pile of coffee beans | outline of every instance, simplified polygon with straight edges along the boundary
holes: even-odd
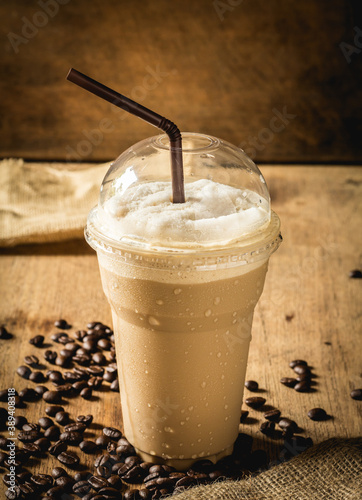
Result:
[[[266,398],[259,396],[246,397],[245,404],[259,416],[263,414],[264,420],[260,426],[260,432],[276,441],[277,454],[272,462],[263,449],[253,449],[253,437],[241,432],[235,443],[233,454],[214,464],[208,460],[200,460],[186,471],[178,471],[172,467],[144,462],[136,454],[135,450],[119,429],[107,426],[94,438],[101,424],[95,423],[92,415],[72,415],[64,409],[63,403],[69,398],[80,397],[91,401],[94,392],[107,389],[119,393],[113,330],[100,322],[90,322],[84,330],[77,330],[70,336],[68,332],[72,327],[65,319],[55,321],[55,326],[60,330],[51,335],[51,341],[59,345],[59,349],[49,349],[42,335],[37,335],[29,341],[32,346],[43,351],[44,365],[37,354],[29,353],[24,359],[24,364],[18,367],[17,375],[38,385],[14,392],[15,408],[26,408],[27,404],[42,400],[46,402],[45,414],[35,422],[28,422],[26,416],[16,415],[14,424],[18,431],[18,443],[15,447],[16,480],[13,488],[7,488],[6,499],[59,499],[64,500],[78,498],[83,500],[122,499],[129,500],[156,499],[176,493],[195,485],[208,483],[222,479],[238,479],[258,472],[293,457],[313,444],[311,439],[301,436],[297,423],[282,414],[280,410],[266,405]],[[285,386],[296,388],[298,383],[304,382],[308,389],[298,392],[306,392],[311,388],[313,376],[311,369],[304,360],[295,360],[289,364],[296,374],[296,378],[287,378],[280,380]],[[9,450],[10,439],[0,435],[0,468],[4,469],[3,481],[8,487],[12,485],[12,477],[6,471],[10,469]],[[46,459],[51,455],[60,463],[47,474],[33,474],[26,466],[32,466],[33,459]],[[313,408],[308,413],[309,418],[316,421],[325,420],[329,417],[322,408]],[[261,392],[257,381],[249,380],[244,383],[249,392]],[[84,471],[84,458],[88,455],[95,455],[93,468]],[[0,407],[0,428],[5,429],[8,416],[6,409]],[[249,410],[241,410],[240,423],[248,424]],[[8,402],[8,389],[0,390],[0,402]],[[361,399],[362,390],[354,390],[350,397]]]

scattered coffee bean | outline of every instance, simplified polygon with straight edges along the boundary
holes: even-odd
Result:
[[[91,414],[87,415],[78,415],[76,419],[78,423],[82,423],[88,427],[92,422],[93,420],[93,415],[89,415]]]
[[[70,419],[69,418],[69,413],[64,411],[60,411],[55,414],[55,421],[59,424],[63,426],[68,424]]]
[[[112,382],[110,386],[110,390],[114,392],[119,392],[119,383],[118,378],[116,379]]]
[[[80,391],[80,395],[83,399],[88,400],[90,400],[92,397],[92,389],[89,387],[85,387]]]
[[[53,442],[58,440],[60,435],[60,430],[58,426],[54,425],[52,425],[52,426],[46,429],[44,433],[44,436],[49,440]]]
[[[34,389],[40,396],[40,397],[44,396],[42,395],[49,390],[46,386],[40,385],[39,385],[34,388]]]
[[[64,330],[66,330],[71,328],[71,325],[64,319],[60,319],[56,321],[55,320],[54,325],[55,327]]]
[[[243,423],[245,421],[249,414],[249,411],[245,410],[242,410],[241,413],[240,419],[240,423]]]
[[[31,372],[30,368],[28,366],[22,365],[23,366],[19,366],[16,371],[18,375],[25,379],[28,379]]]
[[[90,388],[96,389],[100,388],[103,382],[103,380],[102,376],[93,376],[92,378],[91,376],[87,383]]]
[[[45,402],[52,404],[56,404],[60,403],[62,398],[60,393],[56,391],[52,391],[50,390],[46,392],[42,396]]]
[[[67,367],[69,366],[71,362],[71,358],[67,356],[62,355],[58,355],[55,360],[55,364],[58,366],[63,367]]]
[[[22,429],[22,428],[27,422],[27,418],[24,416],[15,416],[14,423],[15,427],[18,429]]]
[[[104,370],[102,367],[94,365],[91,366],[87,368],[87,373],[88,371],[89,375],[96,377],[103,377],[104,371]]]
[[[119,440],[122,436],[122,435],[121,431],[115,428],[111,427],[104,427],[103,430],[103,434],[113,440]]]
[[[61,454],[57,456],[58,461],[65,465],[69,467],[73,467],[77,465],[78,464],[80,460],[77,454],[73,452],[69,451],[66,451],[61,453]]]
[[[47,451],[50,445],[50,441],[49,439],[45,437],[42,437],[33,442],[39,447],[42,452]],[[46,430],[45,432],[47,432]]]
[[[41,447],[37,444],[34,442],[32,443],[24,443],[22,449],[28,452],[31,456],[38,457],[41,455],[42,451]]]
[[[350,395],[352,399],[357,400],[362,400],[362,389],[355,389],[351,391]]]
[[[294,360],[289,363],[290,368],[294,369],[294,367],[298,365],[302,365],[306,366],[308,365],[306,361],[302,360]]]
[[[18,439],[22,442],[33,442],[40,438],[41,435],[39,431],[35,430],[31,430],[27,431],[20,431],[18,434]]]
[[[64,432],[60,434],[60,440],[70,445],[78,445],[82,440],[82,436],[80,433],[76,432],[68,431],[64,431]]]
[[[53,425],[54,425],[52,420],[48,417],[41,417],[38,421],[38,423],[42,429],[46,430],[47,429]]]
[[[292,388],[297,384],[297,380],[294,378],[286,377],[282,377],[280,380],[281,383],[286,386]]]
[[[327,420],[329,417],[325,410],[321,408],[314,408],[308,411],[308,417],[312,420],[316,421],[320,421]]]
[[[35,366],[39,364],[39,360],[37,356],[33,355],[27,355],[29,356],[25,356],[24,361],[26,364],[31,366]]]
[[[58,479],[56,478],[67,476],[68,474],[65,469],[64,469],[61,467],[55,467],[54,469],[53,467],[51,474],[54,479]]]
[[[86,425],[82,422],[73,422],[69,424],[68,424],[64,427],[64,431],[71,432],[77,432],[82,434],[86,429]]]
[[[55,351],[50,350],[46,350],[44,353],[44,357],[46,361],[52,364],[56,364],[55,363],[57,356],[57,352]]]
[[[278,424],[281,429],[286,431],[290,431],[293,433],[297,432],[298,430],[298,426],[295,421],[285,417],[284,417],[279,420]]]
[[[24,401],[30,402],[38,400],[41,397],[39,393],[33,389],[31,388],[25,388],[19,392],[19,397]]]
[[[257,392],[259,387],[257,382],[253,380],[248,380],[246,381],[245,382],[245,386],[249,391],[253,392]]]
[[[43,491],[49,489],[53,484],[53,479],[50,475],[38,473],[39,474],[33,475],[31,477],[31,482],[41,490]]]
[[[294,389],[298,392],[309,392],[310,390],[310,383],[306,380],[305,380],[298,382],[294,387]]]
[[[34,430],[39,431],[40,431],[40,425],[35,423],[31,423],[27,422],[27,423],[23,425],[22,430],[26,432]]]
[[[265,421],[267,422],[263,422],[260,427],[260,431],[264,434],[270,436],[272,435],[275,429],[275,423],[272,421]]]
[[[55,480],[55,485],[60,487],[62,488],[64,492],[71,492],[72,490],[73,485],[75,484],[75,480],[72,477],[68,476],[61,476]],[[68,496],[64,498],[70,498]]]
[[[272,409],[274,410],[270,410],[264,413],[263,415],[266,420],[274,422],[278,422],[280,417],[281,413],[278,409]]]
[[[68,396],[74,393],[74,390],[71,384],[67,383],[65,384],[64,384],[57,386],[55,390],[62,395]]]
[[[36,336],[30,339],[29,342],[31,344],[35,346],[36,347],[42,347],[44,340],[44,336],[42,335],[36,335]]]
[[[306,374],[310,375],[311,373],[310,368],[307,366],[301,364],[297,364],[293,369],[295,373],[296,373],[299,375],[306,375]]]
[[[265,404],[266,400],[265,398],[261,397],[250,397],[245,399],[245,404],[254,409],[258,409],[262,407]]]
[[[79,443],[79,447],[81,450],[82,451],[87,454],[92,454],[99,450],[99,448],[95,442],[90,440],[84,440]]]
[[[64,408],[61,406],[53,405],[55,406],[49,406],[45,408],[45,412],[47,415],[51,417],[55,417],[57,413],[64,412]]]
[[[29,374],[29,380],[35,383],[39,383],[38,384],[43,382],[46,380],[43,373],[40,371],[35,371]]]
[[[60,371],[56,370],[50,370],[47,372],[48,376],[48,380],[54,385],[60,385],[64,383],[64,379],[62,374]]]
[[[106,449],[108,444],[111,440],[109,437],[102,435],[100,436],[98,436],[95,441],[98,446],[103,449]],[[117,455],[118,453],[118,448],[117,450]]]
[[[355,270],[350,271],[349,276],[350,278],[355,279],[361,279],[362,277],[362,271],[358,269],[353,269]]]

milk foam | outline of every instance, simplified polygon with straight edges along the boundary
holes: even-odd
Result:
[[[104,206],[100,209],[99,214],[102,223],[106,225],[108,234],[115,240],[128,239],[143,240],[149,243],[164,246],[193,245],[206,246],[218,244],[224,244],[256,231],[269,222],[269,214],[266,209],[267,203],[261,196],[254,192],[244,189],[240,189],[205,179],[185,184],[185,192],[186,202],[182,204],[175,204],[171,202],[172,190],[170,182],[145,182],[132,185],[122,193],[117,193],[105,202]]]

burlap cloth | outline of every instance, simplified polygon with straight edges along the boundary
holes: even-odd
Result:
[[[302,453],[288,462],[273,467],[267,471],[253,477],[238,481],[222,481],[210,485],[194,487],[181,493],[171,496],[177,500],[313,500],[362,500],[362,437],[354,439],[331,439],[313,447]]]
[[[82,238],[88,212],[97,202],[100,188],[103,178],[109,167],[109,163],[101,165],[88,165],[45,163],[27,163],[20,159],[7,159],[0,162],[0,174],[1,178],[0,195],[0,246],[12,246],[23,243],[36,243],[65,240],[75,238]]]

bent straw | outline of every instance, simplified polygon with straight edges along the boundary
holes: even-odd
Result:
[[[180,131],[174,123],[151,110],[113,90],[72,68],[68,73],[67,79],[90,92],[134,115],[155,126],[166,132],[170,139],[171,161],[172,187],[173,203],[185,203],[182,149],[182,140]]]

